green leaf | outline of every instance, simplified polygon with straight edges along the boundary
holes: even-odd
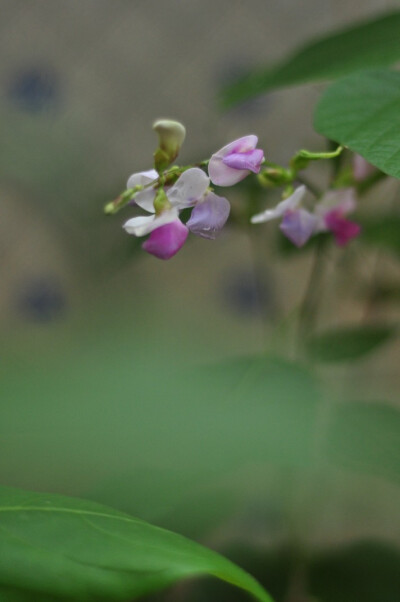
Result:
[[[17,602],[37,600],[128,600],[171,585],[179,579],[202,575],[211,575],[245,590],[263,602],[271,602],[271,598],[254,578],[223,557],[183,537],[95,503],[54,495],[32,493],[0,487],[0,587],[4,588],[4,598]]]
[[[400,12],[396,11],[331,34],[311,42],[274,67],[262,68],[250,73],[225,89],[222,96],[223,106],[228,107],[271,90],[298,84],[333,79],[358,70],[374,68],[392,64],[400,58]]]
[[[338,362],[358,359],[373,351],[386,342],[394,333],[394,328],[386,326],[361,326],[330,330],[310,337],[307,343],[307,350],[310,357],[316,361],[325,362]]]
[[[400,413],[398,409],[387,404],[375,402],[347,402],[333,406],[330,424],[326,441],[327,456],[329,460],[350,470],[383,477],[398,483],[400,479]]]
[[[384,70],[353,74],[336,82],[326,90],[316,108],[314,119],[315,129],[320,133],[360,154],[371,163],[387,174],[396,177],[400,178],[400,73]]]

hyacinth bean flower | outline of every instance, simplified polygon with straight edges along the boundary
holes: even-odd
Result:
[[[280,202],[274,209],[270,209],[251,217],[251,223],[261,223],[282,217],[280,228],[284,235],[298,247],[303,246],[314,233],[332,231],[336,242],[339,246],[343,246],[360,233],[360,226],[346,218],[347,214],[355,210],[356,206],[355,194],[353,189],[345,189],[327,192],[316,206],[313,213],[299,207],[306,190],[305,186],[300,186],[286,199]]]
[[[315,231],[332,231],[338,246],[344,246],[352,239],[356,237],[360,234],[361,229],[360,225],[347,219],[346,214],[353,212],[356,208],[356,202],[355,191],[351,188],[327,191],[314,210],[318,218],[318,223]]]
[[[257,135],[249,135],[234,141],[222,148],[211,156],[208,168],[210,178],[213,184],[220,186],[232,186],[245,178],[250,172],[259,173],[264,156],[263,150],[256,148],[258,141]]]
[[[255,224],[269,221],[275,219],[282,218],[280,228],[284,235],[294,244],[299,247],[303,246],[313,234],[318,223],[318,218],[308,211],[299,207],[300,204],[306,192],[306,186],[300,186],[286,199],[282,201],[273,209],[269,209],[252,217],[250,222]]]
[[[210,181],[207,175],[199,168],[191,168],[183,173],[174,185],[165,191],[169,205],[160,213],[156,213],[154,207],[155,189],[151,187],[136,194],[135,199],[136,204],[150,213],[152,215],[133,217],[124,224],[124,229],[130,234],[137,236],[150,235],[142,246],[145,251],[162,259],[168,259],[177,253],[185,242],[190,228],[193,233],[206,238],[215,238],[224,225],[229,215],[230,207],[228,200],[207,191]],[[179,218],[179,210],[194,207],[186,227]],[[155,175],[150,172],[143,172],[139,174],[134,174],[128,181],[128,186],[136,183],[137,176],[150,178]]]

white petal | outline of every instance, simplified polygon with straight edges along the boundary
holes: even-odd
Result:
[[[177,181],[167,192],[168,199],[174,207],[181,209],[192,206],[203,197],[209,187],[210,181],[205,172],[199,168],[191,168],[184,172]]]
[[[127,184],[127,188],[133,188],[138,185],[145,186],[158,179],[159,175],[155,169],[132,174],[128,180]],[[150,187],[137,193],[134,198],[135,203],[142,208],[150,213],[154,213],[154,209],[153,204],[155,196],[155,192],[153,188]]]
[[[125,223],[123,227],[128,234],[132,234],[139,237],[147,234],[163,225],[176,220],[178,216],[178,211],[173,208],[163,212],[160,215],[140,216],[132,218]]]
[[[155,190],[153,188],[149,188],[144,190],[137,193],[134,197],[135,204],[137,205],[146,211],[150,213],[155,213],[154,205],[153,205],[156,194]]]
[[[288,198],[282,201],[273,209],[268,209],[261,213],[254,215],[251,219],[251,223],[261,223],[269,221],[283,216],[286,211],[294,209],[298,206],[306,192],[306,187],[303,185],[297,188]]]
[[[127,184],[127,188],[133,188],[138,185],[146,185],[159,178],[159,176],[156,170],[153,169],[146,171],[132,174],[129,178]]]
[[[354,211],[355,211],[357,204],[355,188],[346,188],[344,189],[340,189],[327,191],[323,196],[321,200],[316,207],[315,210],[317,214],[322,216],[333,209],[338,209],[345,215]]]

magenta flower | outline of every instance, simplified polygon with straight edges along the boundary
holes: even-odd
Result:
[[[355,189],[349,188],[329,191],[324,195],[321,201],[316,207],[315,211],[318,218],[318,223],[316,231],[331,231],[335,238],[336,243],[340,246],[344,246],[351,240],[359,235],[361,231],[360,225],[347,219],[346,215],[354,211],[356,207]]]
[[[142,248],[147,252],[163,260],[169,259],[179,251],[185,242],[188,235],[188,229],[178,218],[174,221],[166,224],[152,231],[148,239],[143,243]]]
[[[232,186],[245,178],[250,172],[259,173],[261,168],[261,164],[264,159],[264,154],[262,150],[256,148],[258,141],[257,135],[249,135],[236,140],[227,145],[212,155],[210,160],[208,169],[210,178],[215,185],[222,186]]]
[[[338,246],[344,246],[352,239],[356,237],[360,234],[361,229],[360,225],[345,218],[339,210],[332,210],[325,215],[325,222],[328,229],[333,233]]]

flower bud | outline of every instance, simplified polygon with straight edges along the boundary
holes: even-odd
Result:
[[[186,133],[185,127],[180,122],[169,120],[157,120],[153,125],[153,130],[159,135],[159,146],[154,154],[154,162],[155,168],[159,174],[166,169],[176,158],[184,141]]]

